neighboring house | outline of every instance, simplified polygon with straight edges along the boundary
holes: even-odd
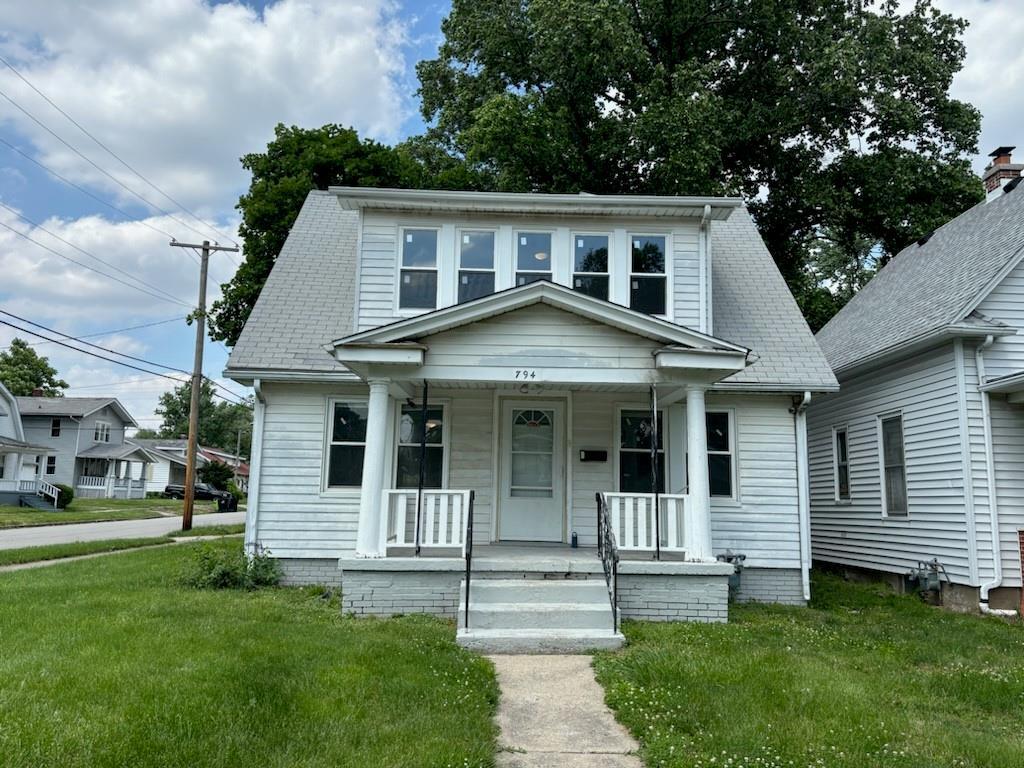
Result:
[[[136,438],[129,438],[129,442],[143,447],[154,457],[154,461],[147,466],[146,481],[146,493],[162,493],[167,485],[185,485],[187,439]],[[197,452],[197,468],[211,461],[217,461],[230,465],[234,471],[234,480],[239,489],[245,492],[248,485],[249,467],[243,458],[216,449],[199,446]]]
[[[155,459],[146,449],[125,440],[125,427],[137,427],[136,422],[116,398],[93,398],[32,396],[17,398],[26,440],[47,448],[50,453],[40,475],[47,482],[72,486],[76,495],[85,498],[145,498],[145,465]]]
[[[808,540],[803,408],[813,392],[834,391],[838,386],[741,200],[728,198],[515,194],[338,188],[310,193],[228,363],[227,374],[257,392],[246,544],[265,547],[280,560],[289,581],[343,583],[344,609],[360,613],[431,612],[454,616],[469,563],[473,589],[465,642],[515,626],[527,634],[550,622],[566,637],[592,620],[612,633],[613,616],[597,549],[601,516],[622,557],[617,585],[621,616],[724,621],[730,566],[714,560],[730,551],[747,556],[738,597],[799,603],[807,599]],[[534,581],[524,594],[497,575],[564,577],[571,572],[590,579]],[[653,460],[652,394],[656,394],[660,426]],[[421,449],[425,492],[416,523]],[[658,516],[653,515],[652,466],[657,467]],[[466,522],[471,516],[475,553],[466,552]],[[544,600],[572,608],[554,613],[537,606]],[[599,516],[597,493],[607,513]]]
[[[57,491],[51,484],[44,481],[41,475],[52,451],[45,447],[27,442],[17,400],[0,382],[0,505],[56,506]]]
[[[842,385],[841,392],[816,401],[809,410],[813,555],[816,560],[903,576],[921,561],[939,560],[953,586],[949,599],[1008,610],[1019,606],[1022,585],[1021,547],[1024,542],[1024,298],[1024,186],[1020,181],[1021,165],[1011,164],[1010,148],[999,148],[985,177],[989,198],[897,254],[817,336]]]

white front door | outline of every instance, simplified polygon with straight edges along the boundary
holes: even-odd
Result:
[[[564,542],[565,496],[565,436],[564,403],[553,401],[505,401],[502,406],[502,419],[500,435],[501,451],[501,479],[499,495],[499,540]]]

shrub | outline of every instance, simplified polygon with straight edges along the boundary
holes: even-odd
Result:
[[[246,499],[246,495],[233,481],[228,483],[226,490],[234,496],[236,500],[240,502]]]
[[[200,589],[254,589],[277,585],[281,577],[280,565],[267,550],[260,549],[250,557],[239,547],[226,548],[222,545],[201,544],[197,548],[182,578],[184,585]]]
[[[64,484],[55,484],[55,486],[59,492],[57,503],[58,508],[63,509],[69,507],[74,498],[74,491],[72,487]]]
[[[234,475],[234,470],[228,465],[222,462],[216,461],[211,461],[198,468],[197,473],[200,481],[208,484],[219,490],[226,490]]]

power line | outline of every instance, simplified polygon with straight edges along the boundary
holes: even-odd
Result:
[[[74,338],[81,339],[90,338],[152,327],[188,319],[185,315],[163,320],[144,324],[81,335]],[[48,343],[46,342],[30,342],[29,345],[34,346]]]
[[[0,61],[37,94],[99,146],[145,183],[187,214],[204,225],[209,231],[226,238],[233,244],[237,246],[237,241],[213,227],[198,216],[143,175],[90,132],[31,82],[16,68],[6,59],[0,56]]]

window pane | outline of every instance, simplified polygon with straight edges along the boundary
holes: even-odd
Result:
[[[494,263],[494,232],[473,232],[465,231],[461,235],[460,266],[466,269],[493,269]]]
[[[883,440],[884,462],[886,466],[897,466],[903,464],[903,452],[902,421],[901,416],[883,420],[882,424]]]
[[[424,271],[402,270],[399,299],[400,307],[405,308],[417,308],[434,309],[436,304],[437,284],[437,273],[433,271]]]
[[[838,466],[838,490],[839,498],[844,500],[850,498],[849,477],[849,468],[846,464]]]
[[[838,431],[836,434],[836,452],[838,462],[843,463],[847,462],[848,453],[847,450],[847,433],[844,431]]]
[[[402,265],[406,267],[436,267],[437,235],[437,230],[405,230],[402,254]]]
[[[631,277],[630,307],[637,311],[653,315],[664,315],[666,306],[666,277]]]
[[[608,237],[601,235],[576,235],[574,239],[574,272],[603,273],[608,271]]]
[[[547,280],[551,281],[551,272],[545,273],[517,273],[516,278],[516,287],[521,286],[542,280]]]
[[[634,493],[650,493],[652,489],[651,476],[651,457],[649,452],[643,451],[621,451],[620,455],[619,468],[619,492]],[[664,453],[658,453],[658,493],[664,493]]]
[[[417,488],[419,480],[419,462],[421,450],[419,446],[399,446],[398,453],[396,488]],[[424,468],[424,488],[442,488],[443,460],[443,448],[439,446],[428,446],[425,453]]]
[[[495,278],[493,272],[460,272],[459,277],[458,302],[462,303],[494,293]]]
[[[730,455],[718,454],[712,454],[708,456],[710,493],[711,496],[732,496],[732,459]]]
[[[902,466],[885,468],[887,513],[891,515],[906,515],[907,505],[905,477]]]
[[[525,271],[533,270],[538,271],[551,271],[551,233],[519,233],[517,237],[517,269]]]
[[[516,487],[539,488],[551,488],[553,480],[552,469],[552,453],[511,453],[511,486]]]
[[[604,300],[608,300],[608,282],[609,278],[606,276],[582,275],[575,275],[573,283],[574,290],[590,296]]]
[[[632,273],[665,274],[665,237],[659,236],[632,236]]]
[[[364,454],[364,446],[346,445],[332,445],[329,450],[328,487],[359,487],[361,482]]]
[[[365,441],[368,412],[368,406],[364,404],[339,403],[334,403],[334,411],[332,437],[332,442],[361,442]]]
[[[623,411],[621,415],[620,429],[621,448],[645,448],[650,449],[652,432],[650,411]],[[663,449],[663,416],[659,411],[658,420],[658,449]]]
[[[523,410],[515,409],[513,413],[511,436],[511,452],[544,452],[551,454],[554,448],[554,438],[553,415],[552,411],[536,410]]]
[[[707,439],[707,446],[709,451],[715,451],[728,452],[730,449],[729,430],[729,417],[727,412],[707,412],[706,417]]]
[[[420,408],[403,405],[402,408],[399,429],[399,441],[403,444],[412,444],[419,445],[423,437],[422,424],[422,412]],[[443,407],[432,407],[428,405],[427,414],[427,444],[441,445],[443,430]]]

